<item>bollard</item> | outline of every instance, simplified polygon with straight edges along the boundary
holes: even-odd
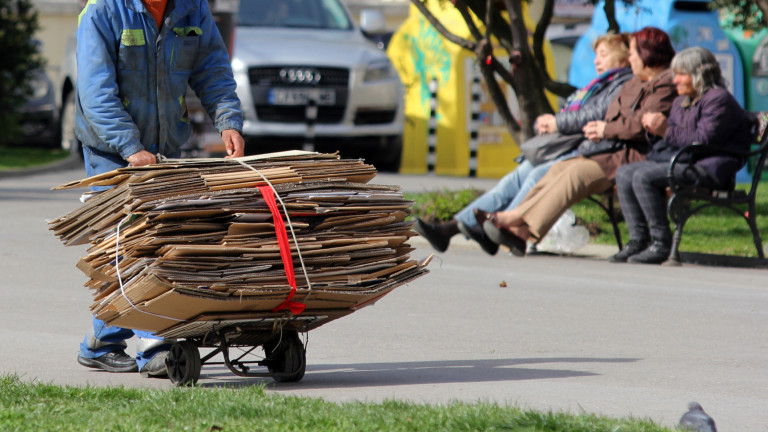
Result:
[[[474,76],[472,80],[471,93],[471,118],[469,126],[469,177],[476,177],[477,173],[478,163],[477,155],[478,151],[478,134],[480,114],[480,110],[481,94],[482,90],[479,76]]]
[[[427,159],[427,172],[434,172],[436,161],[437,133],[437,122],[436,113],[438,102],[437,96],[438,84],[437,79],[433,77],[429,82],[430,98],[430,111],[428,127],[428,138],[427,142],[428,146]]]

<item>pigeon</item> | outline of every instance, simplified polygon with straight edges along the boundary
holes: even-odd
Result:
[[[717,432],[715,422],[709,415],[705,413],[701,405],[696,402],[690,402],[688,406],[689,410],[680,418],[679,426],[682,430],[697,432]]]

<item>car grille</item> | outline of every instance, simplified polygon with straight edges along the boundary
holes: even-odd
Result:
[[[319,84],[320,87],[347,87],[349,78],[349,70],[342,68],[316,67],[306,66],[272,66],[270,67],[255,67],[249,69],[249,78],[252,85],[267,86],[308,86],[301,83],[287,83],[283,81],[280,76],[280,69],[289,68],[299,69],[304,68],[316,70],[320,73],[321,77]]]
[[[274,87],[289,88],[307,88],[312,87],[333,89],[336,94],[336,100],[334,105],[318,105],[316,124],[336,124],[342,122],[346,108],[348,90],[349,70],[342,68],[337,68],[302,66],[271,66],[250,68],[249,75],[257,117],[262,121],[284,123],[302,123],[306,122],[305,106],[286,106],[269,104],[268,99],[269,90]],[[318,83],[312,84],[283,81],[280,76],[280,71],[285,68],[308,68],[319,72],[321,77]]]
[[[302,106],[284,106],[262,105],[256,104],[257,117],[262,121],[270,122],[293,123],[306,123],[306,109]],[[341,122],[344,115],[345,107],[331,106],[318,107],[317,116],[315,123],[320,124],[333,124]]]

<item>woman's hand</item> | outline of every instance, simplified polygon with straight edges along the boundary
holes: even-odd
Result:
[[[667,117],[661,113],[657,112],[647,112],[642,115],[641,119],[641,123],[645,130],[654,135],[660,136],[664,137],[668,128]]]
[[[538,117],[535,122],[534,127],[538,134],[557,133],[557,128],[555,116],[551,114],[543,114]]]
[[[585,125],[582,129],[586,138],[592,141],[596,142],[602,140],[605,136],[605,128],[607,123],[604,121],[591,121]]]

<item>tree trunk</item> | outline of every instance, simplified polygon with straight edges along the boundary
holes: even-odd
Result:
[[[617,34],[621,31],[615,17],[615,0],[605,0],[604,7],[604,12],[607,19],[609,25],[608,32],[612,32]]]

